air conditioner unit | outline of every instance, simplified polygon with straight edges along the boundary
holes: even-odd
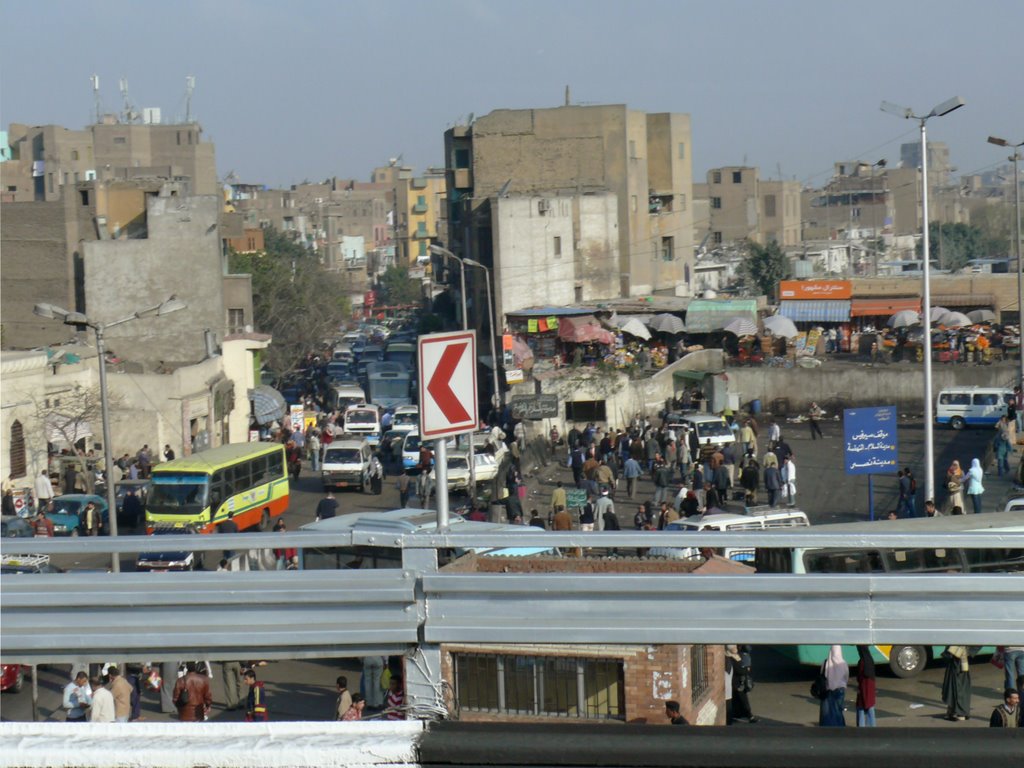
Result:
[[[550,202],[546,199],[540,199],[538,202],[538,213],[542,215],[547,213],[550,209]]]

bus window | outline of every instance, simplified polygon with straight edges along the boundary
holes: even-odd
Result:
[[[877,551],[813,551],[804,553],[804,564],[806,573],[842,573],[846,574],[859,573],[881,572],[885,570],[882,560]]]
[[[923,570],[923,558],[921,550],[888,550],[885,554],[885,559],[889,566],[889,570],[894,572],[905,571],[918,571]]]
[[[793,559],[791,549],[781,548],[757,548],[755,556],[755,568],[758,573],[792,573]]]
[[[268,471],[270,474],[269,480],[278,479],[285,477],[285,473],[284,456],[283,452],[276,452],[268,456]]]
[[[950,548],[948,549],[934,549],[921,550],[921,553],[924,565],[924,570],[953,571],[961,572],[965,569],[960,557],[960,549]]]
[[[996,572],[1007,571],[1011,572],[1024,570],[1024,550],[1018,549],[968,549],[963,551],[968,570],[972,572]]]

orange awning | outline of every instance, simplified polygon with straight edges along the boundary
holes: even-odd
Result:
[[[920,298],[912,297],[909,298],[852,299],[850,313],[851,317],[864,316],[890,316],[900,311],[909,310],[920,313],[922,304]]]

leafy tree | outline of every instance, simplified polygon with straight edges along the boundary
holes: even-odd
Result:
[[[989,257],[994,253],[1001,253],[1006,246],[994,244],[990,238],[986,238],[980,227],[961,223],[941,223],[932,221],[929,225],[930,249],[930,260],[937,261],[940,268],[955,271],[961,269],[972,259]],[[923,252],[923,243],[918,243],[916,251],[919,257]]]
[[[318,347],[323,340],[336,336],[341,325],[349,317],[348,282],[343,272],[327,270],[320,264],[316,254],[273,228],[264,229],[264,251],[250,254],[231,253],[229,262],[232,272],[252,274],[255,326],[261,331],[273,335],[273,341],[263,355],[269,369],[280,377],[295,370],[308,352]]]
[[[401,305],[419,305],[422,301],[422,292],[421,281],[411,278],[407,266],[392,266],[387,268],[379,280],[379,290],[382,295],[378,299],[378,303],[392,306]]]
[[[1013,206],[1004,204],[991,204],[971,212],[971,223],[980,229],[987,245],[986,251],[996,257],[1006,254],[1015,255],[1014,245],[1015,229],[1013,220],[1014,212]]]
[[[740,266],[741,275],[749,287],[753,287],[758,292],[767,296],[772,296],[776,291],[779,281],[787,277],[789,269],[788,261],[779,244],[773,241],[764,246],[750,241],[746,247],[747,252]]]

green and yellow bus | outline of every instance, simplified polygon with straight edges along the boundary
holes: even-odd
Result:
[[[211,532],[233,512],[233,518],[240,529],[255,528],[268,531],[272,519],[281,515],[288,507],[289,489],[284,446],[278,443],[253,442],[227,445],[161,464],[153,468],[150,487],[146,502],[146,532],[191,527],[203,533]]]

